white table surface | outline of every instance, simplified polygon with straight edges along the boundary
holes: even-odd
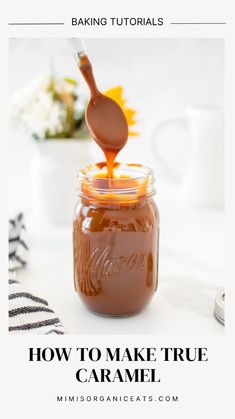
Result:
[[[18,272],[18,278],[31,292],[48,300],[49,304],[55,311],[69,334],[189,334],[193,333],[206,334],[224,334],[224,328],[213,316],[215,294],[225,285],[224,270],[224,238],[223,230],[224,216],[222,211],[175,208],[165,205],[160,208],[161,216],[161,224],[159,270],[159,287],[151,303],[147,309],[136,316],[128,318],[107,318],[98,316],[91,313],[86,309],[75,292],[73,286],[72,235],[72,229],[71,225],[63,226],[41,226],[28,223],[28,229],[30,248],[30,259],[28,267]]]

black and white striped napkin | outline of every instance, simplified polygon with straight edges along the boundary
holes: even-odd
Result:
[[[16,279],[16,272],[17,270],[26,266],[28,259],[28,250],[26,232],[24,222],[23,214],[21,213],[9,221],[9,332],[14,333],[19,333],[23,334],[27,333],[42,334],[64,334],[65,332],[64,328],[59,319],[55,314],[53,310],[49,307],[48,302],[44,299],[34,295],[28,290],[24,288],[23,284]]]
[[[26,265],[28,260],[28,247],[26,243],[26,232],[24,222],[23,214],[19,213],[14,219],[9,219],[9,271],[14,271]]]

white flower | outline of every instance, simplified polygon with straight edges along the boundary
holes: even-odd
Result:
[[[11,104],[11,113],[14,119],[22,122],[29,131],[31,135],[35,135],[39,138],[44,138],[46,134],[52,136],[63,132],[65,126],[67,114],[65,105],[61,102],[53,100],[53,94],[49,89],[51,82],[51,77],[39,77],[34,80],[27,86],[16,93]]]

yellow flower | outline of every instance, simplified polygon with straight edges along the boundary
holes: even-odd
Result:
[[[125,115],[127,120],[128,126],[129,127],[136,124],[136,118],[135,120],[136,112],[134,109],[126,107],[126,101],[123,96],[123,87],[121,86],[117,86],[107,90],[104,94],[112,99],[118,103],[118,104],[122,109]],[[129,130],[129,136],[134,136],[138,135],[138,132],[134,131],[130,131],[130,128]]]

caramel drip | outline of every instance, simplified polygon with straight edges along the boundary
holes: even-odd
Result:
[[[128,126],[126,118],[120,106],[115,101],[104,95],[98,90],[94,76],[91,63],[88,57],[84,54],[80,58],[79,68],[89,88],[91,96],[86,109],[86,121],[89,129],[93,137],[104,153],[107,162],[108,172],[108,177],[113,179],[113,170],[116,157],[119,152],[126,144],[128,136]]]

